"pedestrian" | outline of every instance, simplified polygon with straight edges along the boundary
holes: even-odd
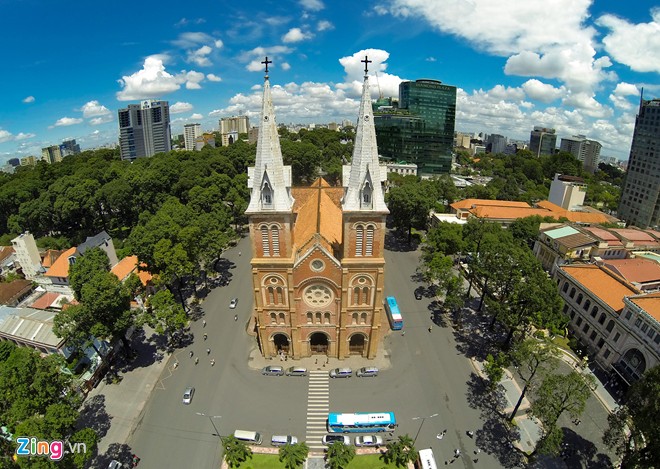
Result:
[[[215,362],[215,360],[213,359],[210,360],[211,366],[214,366]]]
[[[436,435],[436,438],[440,440],[442,440],[444,436],[444,433],[440,433]]]
[[[402,334],[400,335],[405,336],[406,331],[402,331]]]
[[[206,352],[207,350],[207,355],[210,355],[210,348],[207,348]]]
[[[475,451],[475,454],[479,454],[481,452],[480,448],[477,447]]]
[[[240,257],[242,253],[239,251],[239,257]]]
[[[458,458],[460,454],[460,450],[457,448],[454,453],[456,459],[457,458]]]
[[[430,334],[432,330],[432,326],[431,325],[428,329],[428,331]]]
[[[189,355],[192,359],[194,352],[192,350],[189,352]]]
[[[474,432],[470,430],[468,432],[467,430],[467,435],[471,438],[475,437],[474,436]]]
[[[204,340],[206,341],[207,339],[207,335],[205,332],[203,335]]]
[[[195,364],[197,365],[199,361],[199,359],[197,356],[195,359]]]
[[[203,320],[203,327],[206,327],[206,322],[207,321]]]

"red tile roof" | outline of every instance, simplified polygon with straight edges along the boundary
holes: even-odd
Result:
[[[659,292],[649,294],[632,298],[630,300],[645,311],[657,321],[660,322],[660,292]]]
[[[10,246],[0,246],[0,262],[2,262],[3,261],[14,253],[14,248]]]
[[[53,305],[57,299],[61,296],[61,294],[52,292],[46,292],[32,303],[30,306],[31,308],[40,309],[47,309],[51,307],[55,307],[59,308],[59,305]]]
[[[607,269],[594,264],[580,265],[575,265],[562,265],[559,268],[571,276],[587,290],[607,304],[615,311],[619,312],[624,308],[623,297],[638,295],[640,291],[620,277]]]
[[[8,304],[14,302],[29,290],[33,288],[31,282],[27,280],[19,279],[20,280],[15,280],[9,283],[0,283],[0,304]]]
[[[598,238],[599,240],[606,241],[609,246],[624,246],[620,239],[616,237],[613,233],[602,228],[591,226],[593,227],[584,227],[583,229],[588,231]]]
[[[628,259],[614,259],[604,261],[604,266],[621,276],[630,282],[641,283],[657,282],[660,281],[660,265],[654,261],[640,257]]]

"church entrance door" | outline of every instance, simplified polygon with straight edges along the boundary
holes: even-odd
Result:
[[[278,354],[280,353],[289,354],[290,348],[290,344],[289,340],[287,336],[283,334],[276,334],[273,338],[273,342],[275,350]]]
[[[350,337],[349,342],[349,351],[351,355],[363,355],[364,353],[366,340],[364,334],[356,333]]]
[[[318,332],[311,335],[310,340],[310,347],[312,354],[317,353],[324,354],[328,352],[328,345],[329,345],[327,336],[324,333]]]

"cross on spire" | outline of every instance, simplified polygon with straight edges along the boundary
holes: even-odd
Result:
[[[363,62],[365,64],[365,68],[364,72],[366,77],[368,73],[368,64],[373,62],[370,60],[369,60],[367,55],[365,55],[365,59],[360,61]]]
[[[269,61],[267,56],[266,56],[264,61],[260,62],[263,64],[265,64],[265,73],[268,74],[268,64],[273,63],[272,61]]]

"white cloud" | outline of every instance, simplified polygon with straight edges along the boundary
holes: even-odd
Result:
[[[639,72],[653,72],[660,73],[660,8],[655,8],[651,10],[652,22],[634,24],[610,14],[599,17],[596,23],[611,30],[602,40],[606,51],[611,55],[613,59],[628,66],[633,70]]]
[[[300,5],[305,9],[307,10],[314,11],[318,11],[322,10],[325,6],[321,0],[299,0]]]
[[[557,88],[551,85],[535,79],[531,79],[520,85],[529,98],[545,103],[549,103],[559,98],[565,93],[565,89],[563,87]]]
[[[27,139],[33,138],[37,135],[33,133],[27,133],[19,132],[14,138],[14,140],[19,141]]]
[[[179,47],[183,49],[191,49],[206,44],[214,44],[217,39],[210,35],[206,33],[200,32],[186,32],[180,34],[176,40],[172,41],[172,44]]]
[[[290,43],[299,42],[312,37],[312,35],[308,33],[304,32],[299,28],[291,28],[286,34],[282,36],[282,41],[285,43]]]
[[[372,63],[369,63],[370,85],[370,90],[373,97],[377,97],[379,87],[381,92],[385,96],[398,96],[398,89],[399,85],[402,80],[400,77],[386,73],[387,64],[385,63],[389,57],[389,52],[378,49],[364,49],[349,56],[343,57],[338,60],[343,67],[346,74],[344,83],[337,84],[336,87],[340,89],[345,90],[355,97],[361,96],[364,73],[364,64],[362,61],[366,55]],[[372,75],[377,72],[377,78]]]
[[[569,93],[563,100],[562,103],[564,106],[568,106],[580,109],[586,115],[597,118],[610,117],[613,115],[612,109],[603,105],[594,99],[593,95],[586,93]]]
[[[33,103],[35,100],[34,96],[28,96],[21,101],[24,103]]]
[[[79,124],[83,122],[83,119],[80,118],[76,118],[65,117],[58,119],[53,125],[54,127],[67,126]]]
[[[171,105],[169,109],[171,114],[177,114],[182,113],[189,112],[193,109],[193,105],[189,103],[185,102],[177,102],[172,105]]]
[[[12,141],[14,138],[13,134],[3,129],[0,129],[0,143],[9,142],[7,141]]]
[[[281,65],[282,70],[286,71],[290,70],[291,67],[289,63],[285,62],[282,62]]]
[[[609,97],[615,107],[619,109],[625,110],[629,110],[634,107],[632,103],[626,98],[629,96],[640,96],[640,91],[636,85],[624,82],[619,82]]]
[[[158,97],[163,95],[180,89],[181,84],[185,84],[186,89],[201,89],[200,83],[205,77],[203,73],[194,71],[187,71],[183,70],[174,76],[165,70],[164,62],[165,56],[150,56],[145,59],[142,69],[129,76],[125,76],[118,80],[123,89],[116,94],[118,100],[123,101]]]
[[[222,81],[222,78],[216,75],[211,73],[212,74],[207,74],[206,77],[209,81],[214,82],[218,82]]]
[[[150,56],[145,59],[142,69],[131,75],[124,76],[118,81],[123,89],[116,94],[118,100],[123,101],[157,97],[178,90],[180,86],[175,77],[166,71],[162,59],[154,56]]]
[[[114,120],[112,115],[107,115],[105,116],[92,118],[89,122],[93,126],[111,122]]]
[[[208,56],[212,51],[211,47],[207,45],[204,45],[197,49],[188,51],[186,61],[190,63],[194,63],[199,66],[208,66],[213,65],[208,57]]]
[[[194,120],[198,120],[203,118],[203,115],[198,113],[195,113],[190,116],[190,119]]]
[[[110,115],[111,111],[107,108],[99,103],[100,102],[96,100],[85,103],[79,110],[83,112],[83,117],[88,118],[104,116]]]
[[[222,48],[223,46],[224,45],[222,40],[217,39],[217,40],[214,41],[214,46],[217,48]]]
[[[428,62],[435,62],[438,60],[435,57],[431,56],[430,56],[425,59]]]
[[[388,6],[376,9],[377,14],[387,13],[412,19],[423,18],[434,28],[445,34],[452,34],[468,42],[475,48],[491,54],[508,57],[505,73],[513,75],[558,79],[564,82],[569,90],[580,92],[593,92],[601,81],[611,79],[613,75],[604,70],[612,64],[607,57],[596,58],[595,39],[596,31],[593,26],[584,26],[593,0],[553,0],[551,9],[545,0],[497,0],[444,1],[438,0],[391,0]],[[457,18],[469,18],[469,21],[458,21]]]
[[[246,67],[247,71],[255,72],[264,70],[264,66],[259,59],[255,59],[250,62]]]
[[[246,70],[255,72],[260,71],[264,71],[264,64],[261,63],[266,55],[271,61],[276,62],[273,65],[269,64],[269,68],[278,65],[280,61],[279,59],[282,55],[290,53],[293,50],[287,46],[277,45],[279,46],[264,47],[260,46],[246,52],[244,52],[240,58],[241,61],[247,63]]]
[[[322,20],[317,22],[317,31],[320,32],[328,30],[334,29],[334,25],[329,21],[325,20]]]

